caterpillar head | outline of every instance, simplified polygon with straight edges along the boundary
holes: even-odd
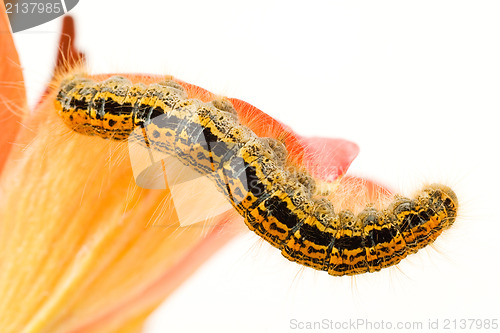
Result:
[[[454,191],[446,185],[434,183],[425,187],[422,192],[426,193],[437,208],[441,206],[444,207],[447,217],[442,220],[443,225],[442,226],[443,229],[448,229],[453,224],[455,220],[457,215],[458,203],[458,199]]]

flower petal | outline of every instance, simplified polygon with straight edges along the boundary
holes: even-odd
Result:
[[[359,148],[355,143],[342,139],[335,139],[315,137],[300,137],[299,139],[305,148],[305,155],[307,156],[304,160],[304,165],[313,176],[327,182],[331,182],[333,181],[345,173],[352,162],[359,152]]]
[[[11,149],[15,137],[19,129],[19,123],[21,116],[26,111],[26,97],[23,76],[19,58],[14,43],[10,29],[4,3],[0,0],[0,98],[0,172],[1,172]]]
[[[134,183],[126,143],[119,143],[72,133],[58,118],[53,109],[51,94],[30,119],[24,122],[21,137],[15,148],[18,159],[9,164],[2,176],[1,183],[5,190],[0,205],[0,310],[0,332],[62,332],[91,329],[103,331],[102,327],[117,330],[145,312],[153,309],[219,247],[245,227],[243,223],[230,224],[220,232],[211,232],[227,221],[242,221],[234,215],[217,216],[205,223],[183,228],[179,226],[168,190],[143,190]]]
[[[85,54],[76,49],[75,42],[75,24],[73,18],[68,15],[63,17],[62,29],[60,37],[57,57],[54,72],[56,73],[64,70],[68,68],[73,68],[76,66],[81,65],[85,63]]]

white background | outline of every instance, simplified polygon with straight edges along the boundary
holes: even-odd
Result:
[[[375,322],[422,321],[425,329],[429,319],[486,319],[500,318],[500,247],[498,134],[498,113],[500,109],[500,4],[495,1],[254,1],[243,4],[232,1],[113,1],[82,0],[72,12],[77,21],[77,44],[87,54],[91,70],[95,72],[129,72],[169,74],[212,91],[247,101],[290,126],[300,134],[350,139],[360,145],[362,151],[348,172],[379,181],[407,195],[416,190],[425,182],[444,182],[455,189],[461,204],[460,217],[453,228],[440,237],[433,248],[426,249],[408,258],[396,268],[353,278],[337,278],[290,263],[274,249],[249,232],[236,239],[209,261],[153,314],[145,332],[300,332],[290,328],[290,319],[302,321],[365,319]],[[31,104],[36,100],[50,74],[60,25],[59,19],[15,35],[25,73]]]

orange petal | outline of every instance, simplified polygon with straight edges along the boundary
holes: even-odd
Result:
[[[199,266],[209,256],[244,227],[240,218],[230,214],[213,218],[205,223],[180,228],[167,190],[142,190],[134,182],[126,143],[114,142],[95,137],[88,137],[71,132],[54,113],[52,93],[40,107],[23,125],[20,138],[15,147],[16,160],[8,164],[0,180],[4,190],[0,204],[0,309],[0,332],[31,332],[106,331],[125,330],[122,325],[139,325],[139,318],[143,318]],[[228,224],[220,232],[219,225],[228,221],[241,222]],[[199,199],[208,203],[208,197]]]
[[[75,31],[75,24],[73,19],[70,15],[66,15],[63,19],[62,25],[62,29],[59,42],[59,50],[56,61],[54,72],[57,73],[64,70],[68,68],[73,68],[77,66],[85,63],[85,54],[77,49],[75,45],[75,40],[76,36]]]
[[[19,129],[19,122],[23,113],[26,109],[26,97],[23,76],[19,58],[14,43],[10,29],[7,15],[5,11],[3,0],[0,0],[0,172],[1,172],[11,149],[13,141]]]
[[[305,137],[300,137],[300,140],[305,148],[304,156],[306,156],[303,163],[304,165],[313,176],[327,182],[332,182],[345,173],[352,162],[359,152],[359,148],[355,143],[342,139],[336,139],[313,137],[309,138]]]

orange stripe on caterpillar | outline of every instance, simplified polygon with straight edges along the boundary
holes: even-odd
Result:
[[[397,196],[385,209],[379,210],[370,205],[356,215],[350,210],[335,211],[334,204],[324,196],[313,177],[288,159],[288,147],[279,140],[257,136],[250,128],[242,125],[232,104],[227,99],[216,99],[206,103],[196,99],[190,99],[182,86],[175,82],[167,80],[148,85],[134,84],[122,77],[114,76],[99,83],[84,76],[69,76],[61,84],[55,103],[57,112],[68,126],[78,133],[117,140],[127,139],[145,143],[148,147],[174,156],[184,163],[211,179],[241,215],[250,229],[278,249],[290,260],[337,276],[373,272],[398,263],[408,255],[433,242],[442,231],[450,227],[456,218],[458,203],[456,195],[447,186],[435,184],[425,187],[412,199]],[[143,128],[148,140],[137,134],[136,128]]]

